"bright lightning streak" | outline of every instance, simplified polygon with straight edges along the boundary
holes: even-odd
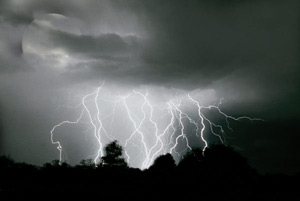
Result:
[[[181,129],[180,131],[180,135],[177,136],[175,142],[174,146],[172,147],[171,147],[170,151],[171,155],[173,151],[180,156],[181,156],[175,149],[179,142],[178,142],[180,138],[184,139],[186,143],[187,148],[191,150],[192,150],[192,149],[189,144],[189,141],[184,131],[185,127],[183,121],[182,121],[185,115],[186,114],[182,112],[175,104],[171,102],[172,107],[179,113],[179,121]]]
[[[155,157],[159,155],[159,154],[162,150],[164,146],[164,144],[162,140],[163,137],[165,137],[170,129],[173,126],[174,122],[174,112],[173,114],[172,109],[170,105],[168,103],[168,110],[170,111],[171,115],[171,119],[168,125],[167,126],[160,135],[156,135],[157,139],[155,144],[150,151],[150,154],[152,150],[157,146],[158,142],[160,142],[160,146],[158,150],[152,154],[152,156],[149,161],[147,165],[149,167],[151,164],[155,159]],[[173,132],[175,132],[175,129],[173,129]]]
[[[135,134],[139,134],[141,138],[141,142],[143,146],[146,157],[144,161],[143,160],[143,165],[149,158],[149,153],[147,145],[145,141],[145,137],[141,130],[140,129],[145,120],[146,116],[144,109],[146,104],[145,101],[142,105],[143,118],[141,120],[139,124],[137,124],[135,120],[133,118],[129,108],[127,104],[126,103],[126,98],[128,98],[128,96],[124,98],[123,97],[123,102],[124,106],[126,109],[128,116],[128,117],[132,123],[134,127],[134,130],[130,136],[126,141],[125,144],[125,148],[126,148],[129,142],[134,136]],[[129,163],[130,157],[127,152],[126,155],[128,157],[127,160]]]
[[[83,111],[82,111],[79,117],[76,121],[64,121],[54,126],[50,132],[51,136],[51,142],[52,144],[56,144],[57,146],[58,151],[59,149],[59,160],[62,161],[62,150],[63,152],[62,148],[61,143],[60,141],[54,141],[54,130],[59,127],[63,126],[65,124],[78,124],[81,119],[83,115]]]
[[[135,90],[133,92],[143,97],[144,101],[150,109],[150,115],[149,119],[151,123],[154,127],[155,129],[154,136],[156,140],[154,145],[149,149],[148,156],[149,156],[144,162],[142,166],[142,168],[146,168],[146,167],[150,166],[151,161],[152,161],[154,156],[156,153],[153,154],[151,158],[149,158],[153,150],[157,147],[158,143],[160,143],[160,147],[159,151],[162,147],[163,143],[161,139],[161,136],[163,135],[158,135],[158,127],[157,123],[153,120],[153,110],[154,110],[152,105],[149,101],[147,97],[148,95],[148,90],[145,95]],[[144,115],[145,117],[145,112]]]
[[[203,148],[203,153],[208,146],[208,143],[207,142],[204,138],[204,132],[206,127],[205,127],[203,114],[201,112],[201,107],[199,103],[195,100],[188,94],[188,98],[195,104],[196,104],[198,112],[198,115],[201,120],[201,123],[202,127],[200,135],[203,142],[204,142],[205,146]]]
[[[62,153],[63,151],[62,143],[58,140],[54,140],[54,134],[57,128],[68,124],[72,125],[82,123],[91,125],[93,136],[98,146],[94,159],[96,165],[103,155],[103,148],[107,142],[116,139],[121,139],[113,133],[113,128],[118,127],[116,115],[122,114],[122,120],[131,127],[132,131],[123,135],[123,140],[119,142],[124,145],[126,159],[129,164],[135,164],[142,169],[148,168],[159,155],[166,153],[176,154],[180,157],[188,150],[192,150],[192,144],[198,143],[190,140],[193,135],[200,139],[203,152],[209,146],[208,139],[209,134],[215,136],[221,143],[225,143],[225,130],[233,130],[230,126],[229,120],[236,121],[242,120],[261,121],[263,119],[255,118],[251,118],[247,116],[235,117],[226,114],[220,109],[221,101],[216,105],[201,106],[199,101],[184,92],[177,93],[178,96],[181,95],[181,99],[175,102],[171,100],[158,106],[153,104],[150,99],[148,89],[145,93],[135,90],[125,96],[117,95],[112,98],[105,96],[104,89],[104,83],[93,92],[84,96],[81,101],[80,105],[75,108],[82,107],[81,115],[74,121],[64,121],[54,126],[51,131],[51,142],[56,145],[59,152],[59,160],[63,161]],[[226,127],[216,123],[203,112],[203,110],[214,110],[220,115],[224,117],[224,123]],[[197,113],[196,117],[185,110],[187,105],[196,109]],[[108,104],[112,106],[112,111],[108,112],[103,110]],[[136,112],[139,112],[143,115],[137,115]],[[136,101],[132,106],[132,101]]]

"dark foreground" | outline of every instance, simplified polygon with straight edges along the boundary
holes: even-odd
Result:
[[[143,200],[150,198],[183,198],[187,200],[191,198],[196,198],[200,200],[207,199],[221,199],[225,200],[236,199],[284,199],[291,196],[299,197],[299,190],[300,174],[292,176],[280,175],[260,175],[252,168],[247,164],[247,160],[231,149],[224,146],[216,146],[206,152],[204,157],[200,150],[195,150],[184,157],[184,159],[176,166],[173,159],[169,154],[159,157],[149,169],[143,171],[131,168],[120,162],[101,164],[97,167],[85,160],[79,165],[72,167],[65,163],[61,164],[57,161],[38,167],[23,163],[16,163],[8,157],[0,156],[0,195],[11,195],[15,193],[27,194],[36,193],[49,193],[53,195],[64,193],[74,196],[80,193],[87,193],[92,192],[100,198],[139,198]]]

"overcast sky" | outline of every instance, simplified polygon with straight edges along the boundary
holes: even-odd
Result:
[[[263,172],[283,172],[292,173],[300,170],[300,134],[297,125],[299,118],[300,85],[299,36],[299,0],[190,0],[186,1],[174,0],[153,0],[149,1],[127,0],[22,0],[0,0],[0,154],[10,154],[15,160],[39,164],[58,158],[56,148],[50,141],[49,132],[55,124],[75,116],[74,111],[67,107],[79,104],[82,96],[92,91],[104,81],[122,92],[136,88],[149,87],[156,97],[167,96],[177,89],[199,93],[203,93],[207,100],[214,101],[219,98],[224,98],[222,109],[233,115],[247,115],[265,119],[265,123],[237,125],[236,131],[231,138],[231,143],[238,148],[241,153],[249,159],[251,164]]]

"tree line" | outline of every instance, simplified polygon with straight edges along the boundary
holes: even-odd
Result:
[[[269,197],[274,196],[274,192],[297,192],[300,173],[293,176],[288,176],[279,174],[275,175],[264,175],[258,174],[256,170],[249,165],[247,159],[230,147],[220,144],[213,145],[206,149],[204,153],[199,149],[195,149],[189,152],[176,164],[171,154],[162,155],[156,158],[152,166],[145,170],[129,167],[123,155],[123,148],[119,145],[117,141],[113,141],[104,148],[105,154],[101,159],[100,163],[96,166],[92,160],[82,160],[79,164],[72,166],[66,163],[55,160],[40,167],[25,163],[19,163],[6,156],[0,156],[0,194],[18,192],[101,192],[102,196],[125,197],[137,197],[147,195],[151,197],[160,196],[164,195],[169,198],[188,197],[205,197],[222,198],[224,194],[230,198],[245,193],[254,196],[263,195]],[[207,192],[217,192],[212,194]]]

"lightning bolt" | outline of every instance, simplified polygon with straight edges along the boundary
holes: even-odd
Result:
[[[126,103],[126,98],[123,98],[123,103],[127,112],[128,116],[128,117],[132,123],[134,127],[134,130],[128,139],[126,140],[125,144],[125,148],[129,145],[128,144],[130,141],[135,135],[135,134],[139,134],[141,138],[141,142],[143,146],[143,149],[145,153],[146,157],[143,163],[143,164],[147,161],[149,157],[149,153],[147,145],[145,141],[145,139],[144,135],[140,129],[144,121],[145,121],[146,115],[144,110],[146,102],[145,104],[145,101],[142,105],[143,116],[139,123],[136,122],[133,118],[129,108],[127,104]],[[127,157],[127,160],[129,163],[130,157],[126,151],[125,149],[125,152],[125,153]]]
[[[192,150],[192,149],[189,144],[189,141],[184,131],[185,127],[183,122],[183,118],[188,116],[183,112],[179,108],[180,104],[179,106],[177,106],[172,102],[170,103],[173,108],[174,109],[179,113],[178,120],[179,118],[180,129],[181,127],[180,132],[181,133],[177,136],[175,140],[175,144],[171,147],[170,152],[172,154],[173,150],[177,155],[181,156],[175,149],[178,145],[179,142],[178,142],[180,138],[184,139],[186,143],[187,148],[191,150]]]
[[[159,141],[160,146],[157,151],[153,153],[149,161],[148,162],[147,167],[149,167],[154,160],[159,154],[163,149],[164,147],[163,138],[168,134],[170,129],[171,129],[174,131],[170,133],[172,134],[171,137],[175,132],[175,128],[173,126],[175,117],[171,107],[168,103],[168,108],[170,115],[171,113],[171,118],[169,123],[159,136],[156,135],[156,142],[154,146],[150,149],[150,154],[158,144]],[[156,127],[157,129],[157,125],[156,123]]]
[[[54,126],[50,131],[51,137],[51,143],[54,144],[59,151],[59,160],[64,161],[62,154],[64,150],[62,144],[59,140],[54,140],[54,134],[57,128],[69,124],[87,124],[91,125],[93,138],[99,147],[94,155],[94,163],[97,164],[103,155],[103,148],[108,142],[119,138],[112,133],[112,128],[119,125],[115,121],[115,116],[122,112],[124,121],[126,120],[127,125],[131,126],[132,131],[124,134],[125,140],[120,142],[124,147],[124,151],[128,164],[133,164],[138,163],[140,168],[143,169],[150,167],[155,159],[161,154],[168,153],[174,154],[181,158],[185,152],[193,149],[189,138],[194,135],[201,140],[203,153],[209,145],[208,138],[210,134],[216,137],[222,143],[226,143],[226,139],[225,130],[233,130],[230,125],[230,121],[250,120],[251,121],[264,121],[259,118],[251,118],[247,116],[236,117],[228,115],[219,108],[222,103],[222,98],[218,104],[202,106],[199,102],[188,93],[180,91],[181,97],[176,100],[170,100],[160,105],[154,105],[149,97],[148,89],[143,93],[137,89],[124,96],[118,95],[112,98],[106,97],[103,91],[104,86],[104,82],[93,92],[82,97],[81,103],[75,108],[82,107],[81,112],[78,118],[74,121],[64,121]],[[213,110],[224,118],[224,122],[220,124],[215,123],[213,119],[209,118],[205,113]],[[112,105],[112,112],[104,112],[100,106],[104,102]],[[198,114],[192,115],[186,111],[186,106],[193,107]],[[132,107],[131,100],[138,100]],[[179,91],[175,94],[179,97]],[[140,112],[141,116],[135,113]],[[164,115],[154,115],[162,113]],[[160,124],[163,120],[164,124]]]
[[[55,129],[66,124],[79,124],[83,117],[84,112],[85,113],[86,113],[88,117],[88,121],[92,126],[94,131],[93,133],[95,138],[99,145],[99,148],[95,158],[94,159],[95,164],[96,164],[99,158],[103,156],[103,152],[102,147],[103,149],[103,144],[101,141],[101,131],[103,130],[106,136],[108,134],[107,133],[103,126],[103,124],[100,118],[100,113],[99,106],[97,100],[99,97],[100,90],[101,90],[104,84],[104,81],[101,86],[97,88],[98,89],[94,92],[90,94],[85,95],[82,99],[81,105],[83,109],[79,117],[76,121],[64,121],[54,126],[50,132],[51,134],[51,140],[52,144],[56,144],[59,151],[59,160],[62,161],[62,153],[63,149],[60,141],[54,141],[53,137]],[[96,108],[96,120],[93,116],[92,113],[87,104],[87,99],[92,96],[94,96],[94,101]]]
[[[83,115],[84,111],[82,111],[78,119],[74,121],[63,121],[60,123],[54,126],[50,132],[51,136],[51,143],[57,145],[57,149],[59,150],[59,159],[61,163],[62,159],[62,154],[63,148],[62,150],[61,142],[57,140],[56,142],[54,139],[54,133],[55,129],[62,126],[66,124],[78,124],[80,121]]]

